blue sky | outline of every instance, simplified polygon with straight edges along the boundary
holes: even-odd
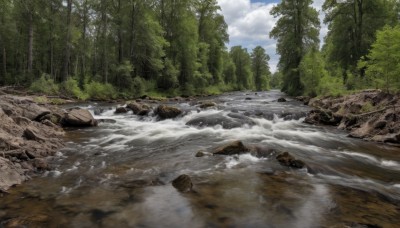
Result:
[[[272,71],[276,71],[276,66],[279,60],[279,57],[276,53],[276,41],[269,38],[269,33],[275,25],[277,18],[274,18],[269,14],[270,10],[281,0],[217,0],[221,8],[223,14],[228,25],[228,32],[230,36],[230,40],[228,47],[240,45],[248,49],[249,53],[255,46],[262,46],[266,51],[270,55],[271,59],[269,63]],[[315,0],[313,5],[320,13],[321,22],[324,16],[321,7],[324,0]],[[328,29],[322,24],[320,39],[322,40]]]

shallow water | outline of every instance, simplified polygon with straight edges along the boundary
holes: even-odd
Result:
[[[10,224],[26,224],[30,227],[245,227],[328,227],[338,225],[376,225],[382,227],[398,227],[400,220],[400,148],[387,145],[375,144],[346,137],[346,133],[331,127],[321,127],[304,124],[301,117],[310,109],[295,101],[280,103],[275,101],[283,95],[276,91],[256,93],[231,93],[217,97],[218,109],[197,112],[197,108],[189,103],[173,104],[187,111],[187,115],[177,119],[160,121],[152,117],[141,118],[130,114],[116,115],[113,111],[115,107],[99,104],[84,105],[92,111],[100,107],[106,110],[95,118],[112,119],[117,123],[103,123],[97,128],[71,130],[66,135],[67,146],[51,162],[55,169],[11,190],[11,194],[1,199],[0,208],[0,227]],[[255,125],[244,124],[241,128],[225,129],[221,126],[201,127],[185,126],[188,121],[198,117],[215,115],[228,117],[232,112],[250,117]],[[242,140],[247,146],[256,146],[265,152],[263,157],[247,154],[236,156],[217,156],[196,158],[195,153],[200,150],[208,151],[234,140]],[[296,170],[281,166],[275,159],[275,151],[287,151],[307,164],[307,168]],[[194,190],[190,193],[179,193],[169,183],[180,174],[187,174],[193,178]],[[249,97],[253,100],[244,100]]]

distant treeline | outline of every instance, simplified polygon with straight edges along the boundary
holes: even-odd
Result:
[[[131,97],[153,92],[165,94],[188,94],[249,89],[265,90],[269,88],[270,73],[268,63],[269,57],[262,47],[257,47],[250,53],[240,46],[232,47],[230,51],[225,47],[228,41],[227,26],[216,0],[54,0],[0,0],[0,85],[20,85],[31,86],[32,90],[45,93],[56,93],[63,92],[79,98],[116,96]]]

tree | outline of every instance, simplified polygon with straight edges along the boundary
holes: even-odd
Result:
[[[221,78],[223,66],[222,53],[225,47],[225,43],[229,40],[227,32],[227,24],[226,24],[223,16],[219,13],[221,9],[216,0],[195,0],[196,13],[198,18],[198,26],[199,42],[206,43],[209,47],[208,59],[206,63],[208,69],[212,76],[212,83],[222,82],[222,78]]]
[[[269,88],[269,82],[271,74],[270,71],[269,67],[268,62],[270,58],[268,54],[266,54],[265,49],[260,46],[255,47],[251,55],[252,63],[252,70],[255,82],[256,89],[259,90],[268,90]]]
[[[328,25],[329,31],[326,40],[326,46],[332,43],[331,48],[327,48],[327,60],[333,64],[338,63],[342,70],[346,81],[346,73],[348,70],[353,71],[356,67],[359,59],[367,54],[369,49],[374,41],[376,31],[381,28],[386,24],[390,24],[397,23],[395,9],[396,0],[357,0],[340,2],[335,0],[326,0],[323,6],[326,15],[324,21]],[[364,72],[360,71],[361,75]]]
[[[254,85],[253,74],[252,76],[251,65],[251,58],[249,54],[246,49],[241,47],[242,46],[235,46],[231,48],[230,55],[235,66],[236,84],[239,90],[248,89],[252,89]]]
[[[304,57],[300,65],[300,73],[301,81],[303,85],[304,89],[304,95],[314,97],[321,93],[320,88],[320,82],[323,77],[327,76],[327,71],[326,73],[324,61],[319,51],[315,49],[311,49]]]
[[[367,68],[366,73],[367,77],[371,78],[374,82],[372,86],[376,85],[377,87],[384,88],[388,93],[392,90],[399,90],[400,86],[400,41],[400,24],[395,27],[385,26],[382,30],[377,32],[377,41],[373,44],[370,52],[365,59],[359,62],[359,68]]]
[[[303,89],[300,77],[299,66],[304,55],[312,48],[318,47],[319,43],[319,33],[320,23],[318,17],[318,13],[315,9],[311,7],[312,0],[284,0],[274,7],[270,13],[275,17],[280,17],[276,25],[270,33],[271,38],[277,39],[277,53],[280,54],[279,68],[283,75],[283,91],[291,95],[297,95],[302,94]]]

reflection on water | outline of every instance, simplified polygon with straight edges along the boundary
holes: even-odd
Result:
[[[105,111],[95,118],[114,119],[117,123],[102,123],[98,128],[74,130],[67,133],[68,146],[51,162],[55,169],[32,181],[11,190],[11,194],[1,199],[0,210],[0,226],[57,227],[274,227],[354,227],[361,226],[396,227],[400,222],[400,149],[385,145],[373,144],[348,138],[345,133],[329,127],[317,127],[304,124],[300,118],[284,118],[284,116],[302,116],[309,108],[294,101],[283,103],[274,102],[283,94],[274,91],[248,95],[241,93],[227,94],[217,98],[220,108],[199,112],[188,103],[176,104],[189,113],[183,117],[173,120],[158,121],[152,117],[140,118],[131,114],[116,115],[105,106]],[[243,141],[246,145],[261,148],[264,152],[261,158],[251,154],[236,156],[215,156],[198,158],[194,156],[198,150],[209,151],[216,146],[238,139]],[[241,128],[224,129],[219,125],[204,127],[186,126],[187,122],[198,117],[217,116],[228,118],[231,112],[250,117],[254,125],[244,123]],[[308,164],[306,169],[294,170],[281,166],[275,159],[275,151],[287,151]],[[173,188],[169,182],[181,174],[191,175],[194,185],[194,192],[182,194]],[[100,105],[91,104],[92,111]],[[253,99],[245,101],[246,96]]]

